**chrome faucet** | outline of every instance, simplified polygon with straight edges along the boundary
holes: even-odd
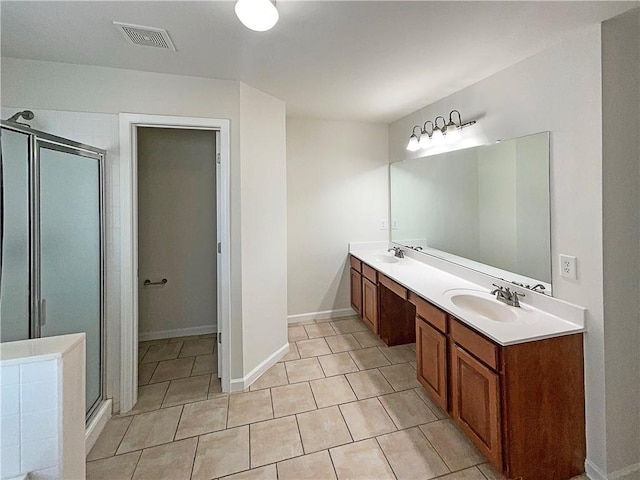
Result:
[[[504,287],[494,284],[492,285],[497,288],[491,291],[491,295],[496,295],[497,300],[510,306],[516,307],[520,307],[519,298],[517,297],[524,297],[525,295],[509,289],[509,287]]]
[[[395,251],[394,256],[400,258],[404,258],[404,250],[403,250],[399,247],[392,247],[387,250],[388,252]]]

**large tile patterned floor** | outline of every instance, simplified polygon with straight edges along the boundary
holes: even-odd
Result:
[[[132,413],[111,419],[87,458],[87,479],[209,480],[214,478],[237,479],[367,479],[503,480],[456,428],[447,415],[428,398],[415,378],[415,345],[386,348],[356,317],[296,324],[289,328],[290,352],[246,391],[229,395],[221,393],[217,370],[214,338],[192,337],[140,343],[139,399]]]

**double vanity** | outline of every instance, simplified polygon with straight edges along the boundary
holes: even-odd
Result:
[[[390,346],[416,342],[417,378],[434,401],[450,414],[451,418],[497,469],[509,480],[567,480],[584,472],[585,438],[583,354],[584,310],[521,288],[518,308],[496,300],[485,287],[438,268],[419,257],[430,257],[421,254],[399,259],[379,244],[351,244],[350,249],[351,297],[352,307],[372,331]],[[531,303],[539,305],[557,304],[562,317],[548,312],[554,309],[533,307]]]

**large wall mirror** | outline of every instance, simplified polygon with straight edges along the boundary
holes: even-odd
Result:
[[[391,241],[505,280],[532,287],[541,283],[546,294],[551,294],[550,204],[549,199],[549,131],[504,141],[491,145],[480,146],[398,162],[390,164]]]

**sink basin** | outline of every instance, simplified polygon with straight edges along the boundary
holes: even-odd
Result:
[[[457,307],[470,313],[481,316],[487,319],[498,322],[512,322],[518,320],[518,315],[515,308],[506,305],[494,299],[494,297],[487,293],[479,291],[452,291],[449,297],[450,301]]]
[[[399,259],[397,257],[388,255],[376,255],[373,257],[375,262],[384,263],[398,263]]]

